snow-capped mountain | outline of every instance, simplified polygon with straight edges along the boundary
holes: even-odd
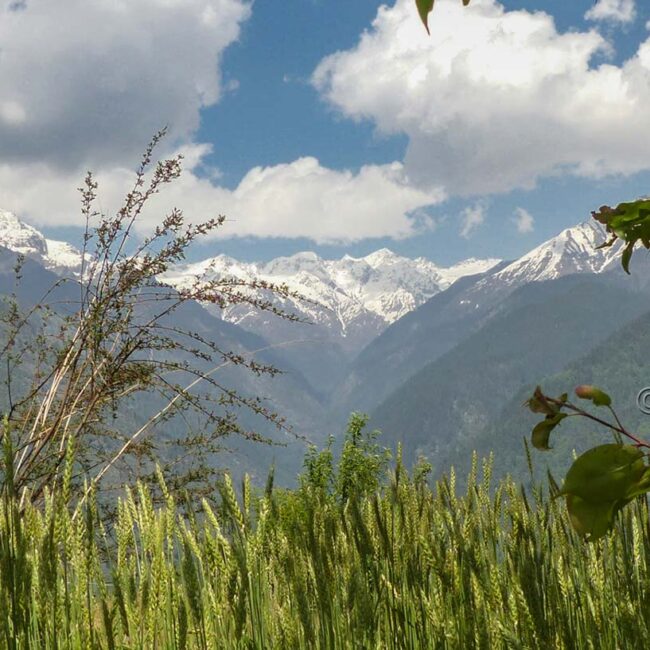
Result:
[[[463,276],[484,272],[500,261],[495,259],[480,260],[469,259],[449,267],[441,267],[424,258],[409,259],[384,248],[364,257],[357,258],[347,255],[337,260],[326,260],[311,252],[305,252],[286,257],[280,257],[265,263],[247,263],[222,255],[196,263],[180,265],[166,273],[161,279],[178,288],[192,284],[197,277],[205,281],[223,278],[237,278],[250,281],[261,280],[276,284],[285,284],[308,300],[289,299],[277,302],[277,306],[306,320],[311,325],[301,326],[283,321],[272,315],[242,304],[221,310],[209,304],[205,307],[225,320],[261,334],[273,343],[300,340],[334,341],[347,350],[358,350],[392,323],[419,306]],[[58,274],[78,276],[81,268],[81,252],[68,243],[47,239],[36,229],[17,218],[13,213],[0,210],[0,245],[25,255]]]
[[[600,273],[620,266],[620,241],[608,248],[598,249],[597,247],[608,239],[605,227],[594,221],[588,221],[566,229],[521,257],[493,273],[489,274],[466,291],[459,299],[459,303],[469,309],[488,308],[519,287],[528,283],[556,279],[567,275],[583,273]]]
[[[367,256],[358,258],[347,255],[338,260],[326,260],[311,252],[305,252],[286,257],[277,258],[266,263],[243,263],[223,255],[197,263],[180,266],[165,274],[163,280],[178,288],[191,284],[197,277],[206,281],[226,277],[282,284],[299,293],[309,301],[290,299],[277,302],[278,306],[316,325],[301,332],[302,336],[321,339],[335,337],[347,349],[359,349],[390,324],[449,286],[459,277],[482,272],[494,266],[499,260],[467,260],[448,268],[443,268],[424,258],[411,259],[400,256],[387,249],[381,249]],[[245,305],[236,305],[222,310],[208,304],[207,308],[218,313],[224,319],[260,333],[277,343],[288,335],[285,327],[274,318],[264,318],[257,310]],[[296,326],[292,323],[290,336],[296,338]]]
[[[506,267],[494,275],[494,281],[517,285],[535,281],[549,280],[573,273],[599,273],[610,268],[613,264],[617,263],[620,256],[620,242],[609,248],[597,249],[597,247],[608,239],[605,227],[599,223],[592,220],[564,230],[556,236],[542,244]]]
[[[244,304],[230,306],[222,311],[212,305],[205,306],[222,319],[261,334],[275,344],[291,340],[334,341],[348,351],[358,350],[396,321],[451,285],[460,278],[485,272],[500,262],[495,259],[469,259],[449,267],[442,267],[424,258],[409,259],[384,248],[366,256],[357,258],[347,255],[335,260],[323,259],[312,252],[304,252],[263,263],[247,263],[222,255],[195,263],[180,265],[165,274],[162,280],[179,288],[191,284],[197,277],[204,280],[232,277],[250,281],[259,280],[288,286],[308,300],[288,299],[276,302],[277,306],[310,322],[310,326],[297,326]],[[488,275],[459,297],[464,309],[476,309],[519,286],[530,282],[553,279],[573,273],[599,273],[617,264],[619,247],[596,249],[606,238],[605,227],[591,220],[565,230],[505,267]],[[78,275],[81,265],[81,252],[68,243],[45,238],[38,230],[20,220],[10,212],[0,210],[0,245],[21,253],[60,275]]]
[[[0,209],[0,245],[34,260],[46,268],[58,274],[69,274],[78,275],[81,269],[81,252],[69,243],[45,238],[39,231],[18,219],[13,213]]]

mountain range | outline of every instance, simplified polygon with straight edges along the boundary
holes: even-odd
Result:
[[[177,288],[187,287],[197,279],[207,281],[226,277],[250,281],[259,280],[278,285],[285,285],[305,298],[278,301],[278,306],[310,323],[312,338],[329,338],[338,342],[348,352],[356,352],[392,323],[447,288],[459,278],[488,270],[499,263],[498,259],[467,259],[449,267],[441,267],[424,258],[409,259],[384,248],[364,257],[356,258],[346,255],[338,260],[326,260],[311,252],[303,252],[262,263],[241,262],[225,255],[219,255],[198,262],[176,266],[161,276],[161,280]],[[78,274],[82,257],[81,252],[69,243],[45,238],[39,231],[19,219],[11,212],[0,210],[0,245],[38,262],[47,269],[60,274]],[[222,310],[207,303],[206,308],[223,320],[258,333],[263,327],[268,338],[275,341],[284,339],[273,328],[270,320],[260,321],[260,311],[247,305],[230,306]],[[260,290],[259,295],[273,296]]]
[[[572,274],[599,274],[618,269],[616,246],[608,249],[595,249],[606,238],[604,228],[596,222],[587,222],[565,230],[514,262],[498,264],[482,274],[462,278],[445,291],[437,295],[393,324],[367,346],[352,362],[344,382],[340,384],[333,399],[339,409],[357,408],[366,411],[371,410],[401,385],[404,381],[447,352],[467,337],[480,329],[503,308],[503,301],[519,287],[536,282],[551,281]]]
[[[161,278],[174,287],[183,287],[198,277],[202,280],[229,277],[251,281],[256,280],[285,285],[305,298],[280,301],[278,306],[310,323],[309,338],[334,340],[348,353],[356,353],[388,326],[448,287],[460,277],[484,271],[500,262],[495,259],[481,260],[469,259],[447,268],[438,266],[425,258],[409,259],[384,248],[364,257],[356,258],[347,255],[337,260],[326,260],[311,252],[303,252],[287,257],[280,257],[261,264],[243,263],[223,255],[192,264],[176,267]],[[259,313],[253,307],[239,305],[216,312],[220,317],[244,328],[259,331]],[[276,342],[296,338],[295,327],[289,332],[267,320],[264,324],[265,336]],[[259,291],[260,296],[273,297],[267,292]]]
[[[636,273],[630,279],[621,272],[617,247],[596,249],[605,239],[604,229],[593,221],[569,228],[513,262],[470,259],[446,268],[424,258],[410,259],[382,249],[364,257],[327,260],[310,251],[261,263],[241,262],[223,255],[172,268],[159,280],[180,289],[198,278],[208,280],[227,277],[286,285],[306,298],[279,300],[262,290],[258,297],[270,297],[280,309],[296,314],[303,322],[295,324],[240,304],[220,310],[209,304],[187,312],[187,317],[247,354],[266,348],[266,358],[285,371],[282,379],[262,382],[233,375],[233,380],[249,392],[262,394],[301,433],[318,443],[341,431],[351,410],[370,412],[372,424],[384,431],[384,440],[393,446],[401,441],[407,461],[426,454],[439,471],[467,456],[471,447],[487,451],[500,418],[507,419],[516,430],[516,416],[506,417],[501,409],[516,407],[509,400],[540,378],[558,375],[650,308],[646,257],[635,258]],[[81,269],[81,253],[66,242],[50,240],[12,214],[0,210],[0,246],[30,258],[42,271],[75,277]],[[298,470],[305,447],[290,444],[282,460],[286,481]],[[266,454],[247,450],[253,461],[242,464],[248,470]]]

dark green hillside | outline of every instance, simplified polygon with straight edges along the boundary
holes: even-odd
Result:
[[[523,387],[536,383],[540,378],[559,371],[570,361],[583,355],[602,342],[623,323],[631,321],[648,309],[648,295],[622,289],[619,279],[608,277],[569,276],[558,280],[524,286],[503,302],[497,315],[480,330],[435,362],[428,365],[396,391],[372,413],[371,424],[381,429],[392,444],[402,441],[406,460],[411,463],[422,453],[440,470],[456,463],[482,440],[482,431],[505,409],[520,415],[522,398],[508,403]],[[496,447],[501,451],[502,446],[521,448],[520,435],[502,437]],[[480,450],[485,451],[491,446],[481,443]]]
[[[645,415],[637,408],[636,397],[641,389],[650,385],[650,311],[615,332],[607,340],[584,356],[568,365],[563,371],[540,379],[539,383],[545,392],[551,395],[572,392],[575,386],[585,383],[600,386],[612,396],[614,407],[627,429],[650,437],[650,415]],[[458,454],[459,460],[471,446],[484,455],[495,449],[495,469],[499,474],[510,472],[518,478],[524,478],[528,472],[523,451],[522,437],[527,436],[537,419],[521,405],[535,388],[532,384],[518,390],[497,416],[476,436],[465,444]],[[544,453],[533,451],[535,472],[542,477],[548,466],[561,477],[571,462],[571,451],[584,449],[599,441],[610,441],[610,437],[598,429],[598,425],[591,424],[579,418],[568,418],[557,430],[551,439],[552,451]],[[611,416],[605,411],[600,414],[610,421]]]

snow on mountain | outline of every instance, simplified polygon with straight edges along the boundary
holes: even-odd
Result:
[[[47,255],[47,246],[45,238],[34,228],[22,222],[11,212],[0,210],[0,241],[5,247],[29,257],[36,257],[41,259]]]
[[[276,284],[285,284],[308,300],[273,300],[280,309],[297,315],[313,325],[301,327],[282,321],[245,304],[232,305],[222,311],[210,304],[205,307],[225,320],[262,334],[272,342],[283,342],[290,338],[342,341],[344,349],[359,349],[383,330],[388,325],[415,308],[462,276],[483,271],[495,265],[499,260],[468,260],[448,268],[439,267],[425,258],[411,259],[400,256],[387,249],[381,249],[365,257],[355,258],[348,255],[339,260],[325,260],[312,252],[304,252],[263,263],[244,263],[224,255],[171,269],[162,279],[175,287],[188,286],[198,277],[204,280],[235,278],[249,281],[262,280]],[[20,220],[11,212],[0,210],[0,245],[31,258],[57,274],[78,276],[81,269],[81,252],[68,243],[47,239],[36,229]],[[269,292],[254,291],[258,297],[271,298]]]
[[[556,236],[545,242],[494,275],[494,281],[517,285],[535,281],[549,280],[573,273],[599,273],[612,267],[617,261],[620,254],[620,243],[609,248],[599,249],[595,248],[608,239],[605,227],[593,220],[564,230]]]
[[[363,257],[344,256],[337,260],[326,260],[311,252],[304,252],[263,263],[247,263],[222,255],[195,263],[177,266],[161,279],[176,287],[187,286],[197,277],[206,280],[233,277],[245,280],[258,280],[287,285],[311,302],[289,299],[276,302],[278,307],[296,314],[316,326],[301,329],[290,323],[291,335],[322,340],[335,340],[350,350],[359,349],[391,324],[464,276],[482,273],[495,266],[500,260],[469,259],[445,268],[423,258],[409,259],[384,248]],[[462,299],[471,309],[490,299],[493,289],[502,292],[529,282],[553,279],[567,274],[601,272],[618,263],[619,247],[596,249],[606,238],[605,228],[593,220],[565,230],[520,258],[480,281]],[[0,245],[21,253],[60,275],[79,275],[82,253],[68,243],[47,239],[36,229],[20,220],[10,212],[0,210]],[[285,341],[290,329],[275,317],[241,304],[227,307],[223,312],[210,305],[205,306],[224,319],[264,335],[273,342]]]
[[[0,209],[0,245],[42,264],[45,268],[61,275],[78,275],[81,269],[82,252],[66,242],[47,239],[36,229],[18,219],[13,213]]]
[[[479,310],[494,305],[517,288],[528,283],[556,279],[566,275],[582,273],[600,273],[620,266],[620,241],[608,248],[598,249],[597,247],[608,239],[605,227],[594,221],[588,221],[566,229],[521,257],[490,274],[466,290],[459,298],[459,304],[469,311]]]
[[[445,288],[449,286],[459,279],[466,276],[475,275],[483,273],[497,265],[502,260],[494,259],[489,259],[485,260],[473,258],[470,258],[445,269],[441,269],[442,279],[442,284]]]
[[[47,253],[44,259],[45,266],[50,270],[60,275],[67,275],[71,273],[75,276],[79,276],[81,272],[81,268],[82,256],[80,251],[69,243],[61,241],[46,239]]]
[[[277,302],[278,306],[303,318],[316,325],[318,330],[304,334],[345,339],[344,347],[352,349],[361,347],[379,333],[388,325],[415,308],[462,276],[487,270],[496,264],[499,260],[469,260],[449,268],[442,268],[423,258],[411,259],[400,256],[387,249],[381,249],[367,256],[358,258],[347,255],[338,260],[326,260],[311,252],[303,252],[287,257],[280,257],[265,263],[242,263],[225,256],[220,256],[201,262],[178,267],[165,274],[163,280],[177,287],[188,286],[198,277],[205,281],[227,277],[249,280],[261,280],[276,284],[285,284],[312,302],[291,299]],[[282,328],[275,327],[270,319],[265,319],[255,310],[245,305],[234,305],[218,313],[226,320],[257,331],[263,326],[263,334],[272,340],[279,340],[286,335]],[[207,306],[214,311],[218,308]]]

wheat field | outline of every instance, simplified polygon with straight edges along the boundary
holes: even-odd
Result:
[[[469,477],[469,488],[458,495],[453,474],[432,488],[409,477],[399,464],[379,491],[341,501],[305,482],[296,490],[253,490],[246,479],[238,495],[229,478],[221,486],[221,507],[211,508],[206,501],[200,513],[188,517],[161,485],[163,503],[154,506],[150,489],[127,490],[117,506],[117,516],[112,525],[102,523],[94,498],[73,512],[50,493],[41,507],[21,507],[11,495],[5,495],[0,512],[0,631],[4,648],[174,648],[287,648],[640,648],[650,641],[649,521],[647,503],[638,501],[624,511],[613,534],[595,544],[584,543],[570,528],[563,503],[543,497],[539,489],[528,496],[509,479],[491,487],[489,462],[482,471]]]

